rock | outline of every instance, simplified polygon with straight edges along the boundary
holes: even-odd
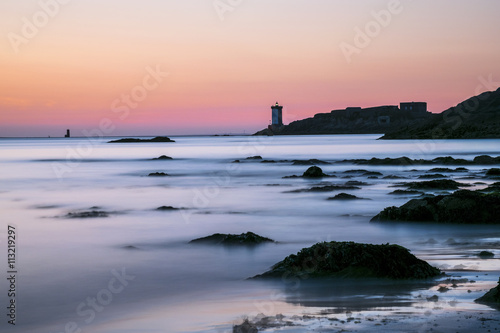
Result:
[[[429,179],[442,178],[446,178],[448,177],[442,174],[424,174],[426,175],[421,175],[417,178],[422,179]]]
[[[401,221],[450,223],[471,224],[500,224],[500,214],[496,213],[500,210],[500,194],[495,193],[489,194],[485,194],[475,191],[459,190],[451,194],[426,197],[419,199],[412,199],[400,207],[387,207],[370,221]]]
[[[368,170],[362,169],[352,169],[354,170],[349,170],[342,172],[345,173],[349,174],[358,173],[364,173],[368,172]]]
[[[475,302],[482,303],[500,303],[500,278],[498,284],[498,285],[490,290],[486,294],[479,298],[475,300]]]
[[[331,164],[329,163],[328,162],[316,159],[311,159],[307,160],[293,160],[292,163],[293,161],[292,165],[327,165]]]
[[[247,232],[239,235],[231,234],[223,234],[217,233],[210,236],[205,237],[192,240],[188,243],[214,244],[231,245],[255,245],[268,242],[274,242],[274,240],[256,234],[252,232]]]
[[[360,181],[354,180],[350,181],[347,181],[345,184],[345,185],[350,186],[362,186],[369,185],[368,183]]]
[[[463,172],[467,172],[468,170],[467,168],[461,167],[454,169],[438,167],[437,168],[433,168],[427,171],[427,172],[442,173],[446,173]]]
[[[419,182],[407,183],[403,184],[409,189],[413,189],[418,190],[418,189],[439,190],[454,190],[460,187],[466,187],[470,185],[464,183],[460,183],[453,180],[447,179],[441,179],[437,180],[425,181]]]
[[[379,172],[373,171],[370,171],[366,172],[362,175],[365,176],[382,176],[383,174]]]
[[[350,194],[344,193],[339,193],[333,197],[329,197],[328,200],[364,200],[364,198],[360,198],[356,196]]]
[[[329,192],[341,190],[350,190],[361,189],[360,187],[347,185],[341,186],[343,185],[326,185],[324,186],[318,186],[312,187],[308,189],[299,189],[286,192],[289,193],[293,193],[312,192]]]
[[[248,321],[248,319],[245,319],[243,323],[240,325],[234,325],[233,328],[233,333],[258,333],[258,330],[256,326]]]
[[[240,163],[240,160],[235,160],[230,163]]]
[[[172,206],[162,206],[157,208],[156,209],[156,210],[163,211],[168,211],[179,210],[179,208],[176,208]]]
[[[383,179],[404,179],[406,178],[401,176],[395,175],[386,175],[388,176],[384,176]]]
[[[481,251],[478,255],[479,257],[483,259],[487,259],[494,258],[494,253],[493,253],[489,251]]]
[[[312,166],[306,170],[303,174],[302,177],[311,178],[320,178],[324,176],[326,176],[323,172],[321,168],[316,166]]]
[[[166,173],[162,172],[153,172],[155,173],[151,173],[147,176],[154,177],[161,177],[170,176]]]
[[[100,211],[93,210],[89,211],[73,212],[68,213],[65,217],[68,218],[101,218],[108,217],[109,213],[104,211]]]
[[[499,164],[500,162],[500,157],[497,157],[495,158],[488,155],[482,155],[474,158],[474,160],[473,160],[475,164],[484,165],[490,165]]]
[[[174,158],[164,155],[162,155],[157,158],[153,158],[153,160],[171,160]]]
[[[260,160],[264,159],[260,156],[250,156],[252,157],[247,157],[246,160]]]
[[[437,302],[439,301],[439,297],[436,295],[434,295],[425,299],[427,299],[427,301],[432,302]]]
[[[421,195],[425,193],[420,191],[414,190],[395,190],[395,191],[388,193],[391,195]]]
[[[148,142],[176,142],[167,137],[154,137],[156,138],[148,139],[126,138],[110,141],[107,143],[129,143]]]
[[[274,160],[263,160],[259,163],[278,163]]]
[[[308,248],[304,248],[295,255],[291,255],[276,264],[268,271],[253,278],[267,278],[300,277],[304,278],[311,277],[344,277],[348,278],[359,277],[369,277],[399,279],[424,279],[434,277],[440,274],[439,270],[411,254],[408,249],[398,245],[378,245],[349,242],[337,242],[333,241],[318,243]]]
[[[500,176],[500,169],[498,168],[492,168],[488,170],[487,169],[486,176]]]

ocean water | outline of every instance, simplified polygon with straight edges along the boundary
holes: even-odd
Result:
[[[496,311],[472,301],[497,283],[500,269],[497,259],[479,259],[476,254],[485,249],[500,257],[500,229],[496,226],[370,223],[370,219],[385,207],[404,204],[411,197],[388,195],[396,182],[413,180],[434,166],[362,166],[337,162],[345,159],[404,156],[429,159],[444,155],[469,159],[482,154],[500,156],[500,140],[376,141],[379,135],[332,135],[324,136],[244,137],[173,137],[176,143],[108,143],[106,138],[34,139],[0,139],[0,197],[1,221],[0,240],[3,272],[7,276],[7,226],[16,227],[16,326],[9,325],[3,314],[2,331],[37,332],[232,332],[232,325],[259,314],[266,316],[316,314],[327,309],[332,313],[356,311],[362,313],[401,311],[411,312],[471,310]],[[288,255],[319,242],[332,240],[374,243],[396,243],[409,248],[415,255],[444,270],[453,277],[470,279],[454,289],[439,295],[439,306],[425,299],[438,293],[436,286],[410,283],[393,284],[374,281],[351,282],[339,281],[258,281],[246,279],[264,272]],[[240,248],[189,244],[192,239],[218,233],[241,233],[247,230],[271,238],[279,243]],[[321,184],[343,184],[351,179],[369,183],[358,190],[342,191],[368,199],[344,202],[325,200],[337,193],[295,193],[291,191]],[[312,158],[332,162],[321,166],[324,172],[339,176],[320,180],[282,177],[302,174],[309,166],[291,164],[290,160]],[[452,173],[451,177],[481,188],[494,181],[483,177],[486,166],[468,166],[468,173]],[[369,179],[359,173],[346,180],[344,170],[362,169],[400,176],[406,179]],[[69,213],[92,210],[106,211],[110,216],[97,218],[68,218]],[[6,291],[1,293],[0,299],[3,310],[10,304]],[[245,159],[256,155],[278,162],[270,163]],[[175,211],[156,211],[161,205],[183,208]],[[169,177],[147,177],[151,172],[166,172]],[[151,160],[161,155],[171,156],[174,160]],[[292,332],[307,332],[307,323]],[[8,281],[2,278],[2,291],[9,288]]]

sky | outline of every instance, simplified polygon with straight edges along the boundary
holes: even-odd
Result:
[[[431,112],[440,112],[478,93],[500,87],[500,44],[498,38],[500,31],[500,1],[494,0],[193,0],[1,0],[0,5],[0,137],[21,136],[63,136],[68,128],[74,137],[91,133],[111,136],[252,133],[268,126],[271,116],[271,105],[278,101],[283,107],[284,123],[352,106],[396,105],[406,101],[426,101]]]

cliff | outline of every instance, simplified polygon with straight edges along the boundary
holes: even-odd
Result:
[[[495,91],[487,92],[481,94],[470,98],[434,116],[417,126],[407,126],[394,131],[389,131],[380,139],[466,139],[489,138],[500,138],[500,88]]]
[[[329,134],[360,134],[379,133],[381,134],[391,132],[408,127],[413,127],[432,117],[432,114],[427,112],[416,112],[400,110],[397,106],[382,106],[362,109],[360,108],[348,108],[344,110],[335,110],[328,113],[320,113],[311,118],[295,121],[287,125],[271,129],[266,129],[256,133],[256,135],[296,135]]]

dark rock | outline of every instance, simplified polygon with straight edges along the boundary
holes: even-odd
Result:
[[[258,235],[252,232],[247,232],[239,235],[231,234],[223,234],[217,233],[210,236],[205,237],[192,240],[188,243],[214,244],[231,245],[255,245],[268,242],[274,242],[274,240],[264,237]]]
[[[492,168],[488,170],[487,169],[486,175],[489,176],[500,176],[500,169],[498,168]]]
[[[424,174],[426,175],[421,175],[417,178],[422,179],[431,179],[442,178],[446,178],[448,177],[442,174]]]
[[[272,269],[254,278],[265,278],[300,277],[304,278],[309,277],[369,277],[399,279],[425,279],[439,275],[440,271],[411,254],[408,249],[398,245],[377,245],[348,242],[333,242],[318,243],[308,248],[304,248],[295,255],[291,255],[273,266]]]
[[[153,158],[153,160],[171,160],[174,158],[164,155],[162,155],[157,158]]]
[[[328,175],[324,174],[321,168],[316,166],[312,166],[306,170],[303,174],[302,177],[311,178],[320,178]]]
[[[326,185],[322,186],[318,186],[312,187],[308,189],[300,189],[296,190],[288,191],[288,193],[292,193],[311,192],[329,192],[341,190],[352,190],[361,189],[360,187],[347,185]]]
[[[425,193],[420,191],[414,190],[396,190],[394,191],[389,193],[389,194],[394,195],[420,195]]]
[[[427,299],[427,301],[432,302],[437,302],[439,301],[439,297],[436,295],[434,295],[425,299]]]
[[[344,193],[339,193],[333,197],[329,197],[328,200],[364,200],[364,198],[360,198],[356,196],[350,194]]]
[[[148,142],[176,142],[167,137],[156,137],[152,139],[144,139],[130,138],[126,138],[115,140],[110,141],[107,143],[129,143]]]
[[[360,181],[354,180],[350,181],[347,181],[345,184],[345,185],[350,186],[360,186],[369,185],[368,183]]]
[[[404,179],[407,177],[404,177],[396,175],[386,175],[388,176],[384,176],[383,179]]]
[[[483,259],[487,259],[494,258],[494,253],[493,253],[489,251],[481,251],[478,255],[479,257]]]
[[[308,160],[293,160],[293,165],[329,165],[330,163],[328,162],[316,159],[310,159]]]
[[[354,170],[349,170],[342,172],[345,173],[349,174],[358,173],[364,173],[368,172],[368,170],[362,169],[352,169]]]
[[[420,199],[412,199],[400,207],[387,207],[370,221],[424,221],[446,223],[475,224],[500,224],[500,216],[498,212],[500,209],[500,195],[495,193],[489,194],[484,194],[476,191],[458,190],[452,194],[446,195],[440,195],[432,197],[424,197]]]
[[[373,171],[370,171],[366,172],[362,175],[365,176],[382,176],[383,174],[379,172]]]
[[[240,160],[235,160],[230,163],[240,163]]]
[[[474,158],[474,160],[473,160],[475,164],[484,165],[490,165],[499,164],[500,162],[500,157],[497,157],[495,158],[488,155],[482,155]]]
[[[233,328],[233,333],[258,333],[258,330],[256,326],[248,321],[248,319],[245,319],[243,323],[240,325],[234,325]]]
[[[437,180],[425,181],[420,182],[406,183],[405,186],[409,189],[414,189],[418,190],[419,189],[450,190],[454,190],[460,187],[466,187],[470,185],[464,183],[460,183],[453,180],[447,179],[441,179]]]
[[[259,163],[278,163],[276,161],[272,160],[263,160]]]
[[[498,284],[498,285],[490,290],[486,294],[479,298],[475,300],[476,302],[481,303],[500,303],[500,278]]]
[[[161,177],[170,176],[166,173],[162,172],[153,172],[155,173],[151,173],[147,176],[154,177]]]
[[[101,218],[108,217],[110,213],[103,211],[99,211],[94,210],[90,211],[72,212],[70,212],[64,217],[69,218]]]
[[[162,206],[157,208],[156,209],[156,210],[163,211],[170,211],[179,210],[179,208],[176,208],[172,206]]]
[[[462,172],[467,172],[468,170],[467,168],[461,167],[454,169],[438,167],[437,168],[433,168],[427,171],[428,172],[441,173],[445,173]]]
[[[247,157],[246,160],[260,160],[264,159],[260,156],[250,156],[252,157]]]

